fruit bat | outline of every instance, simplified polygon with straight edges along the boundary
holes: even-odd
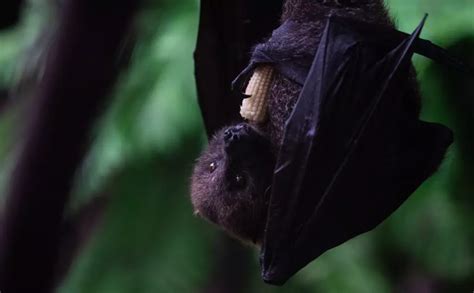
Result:
[[[242,93],[259,65],[272,66],[278,72],[270,86],[268,106],[268,121],[261,123],[224,121],[212,137],[208,147],[197,161],[191,181],[191,199],[197,214],[220,226],[236,237],[257,244],[261,250],[261,267],[263,280],[272,284],[281,285],[300,269],[326,251],[358,235],[373,229],[392,213],[431,175],[436,171],[453,139],[452,131],[439,124],[419,121],[419,100],[411,60],[412,54],[417,53],[446,64],[462,69],[462,65],[437,46],[419,38],[425,19],[410,36],[394,29],[386,19],[381,6],[361,6],[369,16],[371,9],[376,9],[380,18],[369,22],[354,18],[349,11],[313,2],[319,9],[318,22],[302,21],[301,10],[286,9],[287,17],[265,42],[255,47],[248,65],[232,84],[239,101],[248,97]],[[210,97],[198,94],[205,121],[209,102],[230,97]],[[210,84],[202,84],[203,78],[197,69],[198,89]],[[196,69],[200,67],[200,44],[198,39]]]

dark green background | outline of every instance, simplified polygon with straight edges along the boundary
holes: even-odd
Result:
[[[203,126],[196,99],[192,55],[196,38],[198,19],[198,0],[169,1],[147,1],[137,20],[137,43],[128,68],[120,77],[105,113],[94,133],[92,148],[78,176],[71,211],[78,208],[95,196],[106,194],[112,197],[102,224],[80,255],[59,292],[117,293],[126,292],[199,292],[215,283],[216,273],[227,266],[216,267],[219,248],[231,246],[214,227],[194,217],[189,200],[188,183],[193,163],[206,142]],[[435,65],[418,56],[415,60],[424,98],[423,119],[447,124],[455,131],[456,140],[439,171],[429,180],[394,214],[378,228],[326,253],[300,272],[283,288],[274,288],[263,284],[259,278],[257,250],[246,248],[242,257],[244,278],[235,281],[251,292],[407,292],[408,288],[427,288],[434,292],[473,292],[474,283],[474,80]],[[422,36],[450,49],[453,53],[474,65],[474,3],[470,0],[392,0],[387,3],[399,28],[410,33],[427,11],[430,15]],[[48,32],[54,29],[55,16],[49,1],[30,1],[24,11],[21,24],[11,30],[0,32],[0,87],[14,87],[25,73],[41,68]],[[0,186],[5,187],[15,151],[15,142],[21,135],[21,101],[14,101],[11,106],[0,114]],[[20,88],[28,90],[28,83]]]

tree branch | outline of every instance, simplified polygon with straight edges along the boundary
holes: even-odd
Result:
[[[137,1],[131,0],[107,1],[83,0],[69,0],[64,3],[60,19],[60,28],[47,62],[45,76],[39,86],[33,99],[19,158],[13,172],[7,196],[4,225],[0,239],[0,288],[1,292],[50,292],[54,286],[54,274],[57,261],[60,235],[64,210],[72,184],[75,172],[82,159],[87,146],[91,127],[107,94],[115,79],[118,71],[116,56],[137,5]]]

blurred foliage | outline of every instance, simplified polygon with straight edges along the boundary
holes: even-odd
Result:
[[[194,217],[188,198],[188,182],[193,162],[206,142],[195,93],[192,55],[196,38],[198,19],[198,0],[177,1],[146,1],[129,39],[136,40],[136,47],[110,98],[110,102],[95,130],[91,149],[78,176],[70,213],[92,197],[107,194],[111,199],[102,226],[81,254],[59,292],[198,292],[208,287],[219,270],[215,246],[223,236],[214,227]],[[284,288],[274,288],[263,284],[259,279],[257,252],[249,248],[244,250],[250,259],[245,263],[249,280],[241,280],[248,292],[407,292],[412,288],[427,288],[433,292],[471,292],[474,288],[474,152],[474,87],[472,79],[433,64],[422,58],[416,58],[416,62],[424,96],[423,119],[445,123],[455,131],[456,140],[440,170],[429,180],[391,217],[376,229],[328,252],[300,272]],[[448,48],[474,66],[474,5],[471,0],[392,0],[387,3],[400,29],[410,32],[426,11],[431,15],[422,36]],[[26,71],[40,78],[42,49],[47,47],[55,17],[52,1],[30,0],[25,7],[21,24],[11,30],[0,32],[0,88],[16,88]],[[2,188],[8,181],[8,170],[14,156],[16,138],[21,137],[21,97],[12,93],[10,107],[0,114],[0,184]]]

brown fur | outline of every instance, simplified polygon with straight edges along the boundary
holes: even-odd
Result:
[[[266,207],[268,203],[268,192],[271,181],[273,166],[273,155],[269,153],[270,146],[268,141],[261,133],[253,132],[255,136],[245,133],[247,140],[241,139],[238,146],[229,151],[228,144],[224,139],[226,127],[215,135],[208,147],[198,160],[195,166],[192,178],[191,191],[191,198],[197,214],[222,227],[236,237],[260,244],[266,216]],[[233,180],[239,175],[243,180],[238,184]]]
[[[236,237],[259,244],[263,237],[267,211],[269,186],[271,179],[275,155],[281,143],[285,122],[288,118],[301,91],[301,86],[278,74],[272,84],[268,108],[269,118],[267,124],[258,126],[271,142],[271,147],[264,149],[255,149],[256,156],[248,160],[258,160],[258,170],[246,169],[249,182],[246,188],[237,191],[229,189],[229,178],[226,174],[233,171],[229,166],[228,162],[232,159],[224,150],[223,130],[217,133],[198,161],[194,170],[191,187],[191,198],[197,214],[219,225]],[[381,0],[287,0],[283,8],[282,21],[291,20],[300,24],[297,28],[282,39],[276,40],[269,39],[267,43],[276,48],[281,46],[281,50],[295,56],[313,56],[318,46],[321,35],[328,16],[332,14],[340,16],[351,17],[378,25],[393,27]],[[419,97],[415,77],[413,73],[407,80],[409,91],[406,97],[407,111],[419,116]],[[209,173],[209,165],[213,162],[217,162],[219,167],[213,172]]]

